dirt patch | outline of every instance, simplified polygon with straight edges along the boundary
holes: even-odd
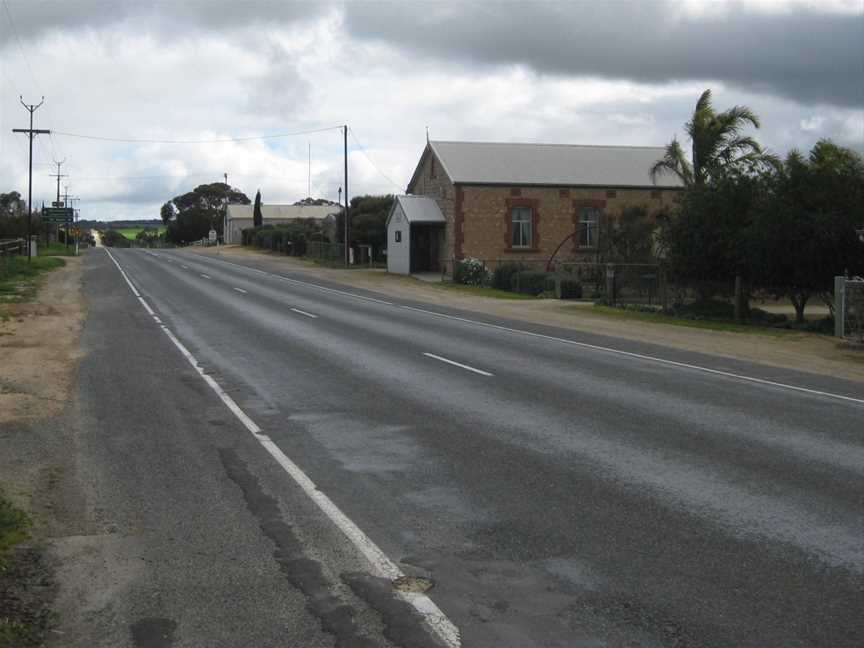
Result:
[[[83,258],[68,258],[64,266],[42,276],[33,302],[0,304],[0,449],[0,492],[32,519],[31,539],[16,546],[7,556],[6,569],[0,571],[0,608],[4,623],[0,631],[0,647],[41,646],[51,634],[55,616],[50,610],[58,590],[55,577],[57,565],[46,548],[52,537],[69,533],[74,524],[76,506],[69,506],[77,491],[70,482],[74,472],[75,451],[73,434],[65,423],[64,413],[73,407],[71,392],[74,369],[79,356],[78,338],[83,325],[86,307],[82,294]]]
[[[805,333],[793,333],[776,337],[746,333],[705,330],[665,324],[623,320],[594,312],[590,303],[581,308],[573,308],[573,303],[554,300],[511,300],[474,296],[441,289],[415,278],[389,274],[382,270],[349,270],[325,268],[312,262],[236,246],[222,246],[218,248],[186,248],[190,253],[223,257],[227,260],[249,260],[270,266],[274,271],[287,270],[306,273],[310,278],[323,279],[406,299],[532,323],[644,342],[694,352],[864,382],[864,353],[839,343],[831,337]]]
[[[0,424],[36,420],[56,415],[69,401],[72,370],[78,357],[78,335],[82,327],[85,310],[81,290],[83,258],[67,258],[65,266],[45,275],[35,300],[28,303],[5,304],[0,307],[0,382],[6,388],[0,391]]]

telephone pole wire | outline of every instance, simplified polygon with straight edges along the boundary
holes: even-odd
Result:
[[[27,245],[28,262],[31,258],[32,252],[32,185],[33,163],[33,143],[34,137],[38,134],[50,134],[50,130],[38,129],[33,129],[33,114],[44,102],[44,95],[39,104],[26,104],[23,100],[23,96],[19,96],[20,103],[27,109],[30,114],[30,125],[29,129],[13,129],[13,133],[27,133],[29,137],[29,173],[28,196]]]

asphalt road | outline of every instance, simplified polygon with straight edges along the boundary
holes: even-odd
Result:
[[[591,646],[860,646],[864,637],[864,388],[852,383],[633,343],[462,314],[251,268],[179,251],[111,250],[154,314],[255,426],[401,571],[433,581],[429,596],[460,631],[462,645],[490,647]],[[109,645],[165,646],[434,646],[440,641],[411,605],[394,597],[361,551],[212,390],[136,298],[105,251],[89,253],[87,286],[91,304],[78,389],[92,438],[85,448],[98,499],[128,528],[144,561],[129,575],[104,632]]]

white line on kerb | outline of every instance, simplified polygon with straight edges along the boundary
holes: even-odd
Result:
[[[423,352],[423,355],[430,358],[458,367],[477,374],[489,377],[494,376],[491,373],[454,361],[431,353]]]
[[[179,340],[168,327],[162,323],[139,294],[125,272],[110,252],[106,249],[108,255],[118,269],[133,293],[152,316],[162,330],[193,368],[261,445],[291,477],[322,511],[345,535],[369,563],[373,574],[393,581],[405,576],[402,570],[328,497],[315,484],[262,430],[200,365],[197,360]],[[427,595],[396,590],[394,594],[415,608],[434,633],[450,648],[461,648],[461,632]]]
[[[241,293],[247,294],[249,292],[241,288],[235,287],[233,289]]]
[[[290,310],[294,312],[305,316],[311,318],[317,318],[318,316],[308,312],[295,308],[290,308]]]
[[[211,279],[210,275],[202,274],[200,276],[206,279]]]

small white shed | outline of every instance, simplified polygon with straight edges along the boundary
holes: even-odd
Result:
[[[387,221],[387,264],[388,272],[399,274],[410,274],[416,272],[440,272],[440,255],[443,249],[444,229],[446,222],[438,204],[434,199],[426,196],[403,195],[396,196]]]

